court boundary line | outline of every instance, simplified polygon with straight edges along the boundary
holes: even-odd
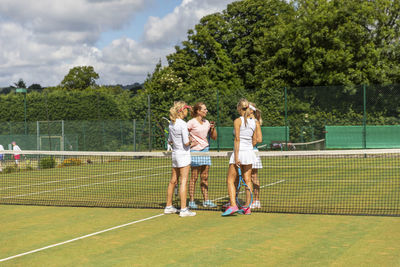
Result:
[[[44,185],[55,183],[58,183],[72,181],[84,179],[88,179],[92,178],[103,177],[109,175],[115,175],[137,171],[144,171],[162,168],[170,168],[170,166],[158,166],[160,167],[146,168],[147,169],[130,170],[119,172],[115,172],[90,176],[85,176],[74,178],[70,178],[66,179],[49,181],[40,183],[27,184],[23,185],[16,186],[12,186],[0,188],[0,191],[11,189],[15,189],[25,187],[30,187]]]
[[[19,257],[31,254],[48,249],[58,246],[59,246],[76,241],[83,239],[100,234],[117,229],[127,226],[150,220],[165,215],[164,213],[156,215],[150,217],[138,220],[124,224],[113,227],[82,236],[65,241],[54,244],[37,249],[22,253],[12,256],[6,258],[0,259],[0,262],[2,262],[13,259]]]
[[[105,184],[118,182],[123,181],[127,181],[139,179],[147,177],[159,176],[160,175],[168,174],[170,172],[163,172],[165,173],[161,173],[149,175],[145,175],[133,177],[124,178],[120,179],[116,179],[103,182],[100,182],[85,184],[74,186],[59,188],[58,188],[51,190],[41,191],[24,194],[11,196],[3,197],[0,198],[1,199],[7,199],[18,198],[28,196],[43,194],[55,192],[62,191],[84,187],[89,187],[95,185],[101,185]]]
[[[281,183],[287,181],[283,179],[272,183],[261,186],[260,185],[260,189],[267,187],[268,187]],[[227,196],[217,198],[212,200],[212,201],[216,201],[229,197],[229,195],[225,195]],[[238,193],[241,194],[245,192],[243,192]]]

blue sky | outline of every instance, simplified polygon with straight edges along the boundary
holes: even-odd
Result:
[[[174,10],[182,1],[180,0],[156,0],[152,4],[148,6],[141,12],[136,15],[124,26],[120,29],[116,30],[112,30],[102,33],[100,40],[96,43],[96,47],[103,48],[113,40],[118,39],[123,37],[127,37],[131,38],[135,40],[139,40],[144,31],[144,26],[146,23],[149,16],[163,17]]]
[[[137,82],[143,82],[148,73],[152,73],[156,64],[160,59],[165,64],[165,56],[174,52],[174,46],[186,39],[188,30],[193,28],[203,16],[211,13],[222,12],[234,0],[67,0],[42,0],[38,1],[26,0],[0,0],[0,87],[5,87],[15,83],[22,78],[28,86],[35,83],[45,86],[54,86],[59,84],[70,69],[76,66],[93,66],[100,77],[98,84],[131,84]]]

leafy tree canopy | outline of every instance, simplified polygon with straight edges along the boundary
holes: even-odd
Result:
[[[96,86],[96,80],[100,78],[99,77],[98,73],[95,72],[93,67],[91,66],[78,66],[71,69],[70,69],[69,73],[65,76],[60,85],[63,88],[70,90],[85,90],[86,88]]]
[[[334,103],[341,112],[346,113],[358,84],[391,84],[400,82],[400,2],[396,0],[376,0],[372,1],[356,0],[294,0],[289,2],[284,0],[244,0],[231,3],[223,12],[204,16],[193,30],[189,30],[187,39],[171,54],[167,56],[168,66],[163,68],[160,63],[148,78],[141,93],[155,95],[154,106],[165,115],[173,100],[181,99],[191,102],[202,100],[214,108],[217,104],[216,90],[219,94],[219,105],[223,113],[232,119],[236,114],[234,105],[238,98],[245,96],[259,104],[263,110],[268,111],[268,120],[271,124],[283,111],[283,87],[290,87],[292,107],[301,112],[312,108],[309,103],[318,99],[328,108]],[[318,90],[318,86],[330,86],[341,85],[340,90]]]

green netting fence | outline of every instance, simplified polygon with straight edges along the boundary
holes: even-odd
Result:
[[[263,113],[263,144],[271,147],[271,143],[294,144],[292,148],[326,149],[369,148],[399,148],[400,142],[397,137],[400,123],[400,84],[387,85],[316,86],[305,87],[264,88],[251,91],[244,90],[231,94],[225,94],[216,88],[215,96],[206,96],[209,98],[183,99],[190,104],[200,101],[205,101],[209,112],[206,118],[217,122],[219,139],[211,142],[211,149],[218,150],[233,149],[233,121],[238,116],[236,106],[239,99],[244,97],[257,104]],[[12,141],[16,141],[23,149],[90,151],[143,151],[162,150],[166,149],[165,134],[162,124],[162,117],[168,117],[168,109],[160,106],[157,99],[148,96],[145,103],[140,103],[143,108],[128,116],[142,119],[122,120],[102,120],[100,114],[98,120],[54,121],[0,122],[0,142],[6,148]],[[35,114],[35,106],[28,101],[28,114]],[[316,142],[324,142],[316,146],[312,146]],[[173,100],[166,106],[168,107],[173,104]],[[289,149],[288,144],[283,149]]]

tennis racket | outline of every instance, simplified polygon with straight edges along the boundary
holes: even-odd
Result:
[[[253,201],[253,193],[249,186],[247,185],[242,176],[241,168],[239,166],[238,168],[238,173],[239,179],[236,192],[236,200],[238,207],[246,210],[250,208],[250,206]],[[250,194],[250,200],[249,205],[246,205],[246,200],[247,196],[246,192],[249,192]]]
[[[166,145],[167,151],[172,151],[172,147],[168,142],[169,128],[170,120],[165,117],[162,117],[161,120],[161,124],[163,128],[165,139],[166,137]]]

